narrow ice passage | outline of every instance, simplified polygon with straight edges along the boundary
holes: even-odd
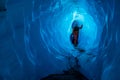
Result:
[[[120,31],[119,25],[120,26],[119,20],[120,18],[119,14],[120,14],[119,8],[120,9],[119,3],[120,1],[116,0],[88,0],[23,0],[19,1],[13,0],[0,0],[0,80],[38,80],[50,74],[59,73],[63,73],[63,71],[68,69],[71,67],[75,66],[75,57],[79,60],[80,69],[76,69],[81,72],[86,77],[91,80],[118,80],[120,79],[119,75],[120,71],[119,64],[120,60],[119,59],[120,53],[119,55],[120,49],[120,39],[119,35]],[[76,49],[70,41],[70,36],[72,32],[72,23],[76,20],[78,25],[83,25],[83,28],[79,31],[78,45]]]

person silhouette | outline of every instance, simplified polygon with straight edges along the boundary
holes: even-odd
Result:
[[[72,32],[70,36],[70,39],[72,43],[76,48],[78,44],[79,31],[81,31],[79,30],[83,28],[83,23],[81,26],[75,25],[75,27],[72,27]]]

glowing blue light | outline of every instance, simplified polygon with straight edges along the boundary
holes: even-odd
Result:
[[[73,15],[72,24],[74,22],[76,23],[71,26],[73,27],[77,24],[79,26],[83,25],[83,29],[80,30],[79,37],[79,46],[77,47],[87,49],[93,48],[94,41],[96,40],[97,32],[97,27],[95,22],[91,15],[87,13],[84,9],[80,9],[79,11],[75,11],[74,10]]]
[[[73,13],[73,20],[77,20],[84,21],[84,16],[80,14],[76,11]]]

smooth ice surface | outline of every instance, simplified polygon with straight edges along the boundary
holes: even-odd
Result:
[[[120,31],[120,22],[119,24],[120,18],[120,11],[119,0],[19,0],[21,1],[13,0],[0,0],[0,80],[38,80],[50,74],[55,73],[62,73],[62,71],[70,68],[70,67],[75,65],[75,56],[79,59],[80,68],[78,70],[88,78],[94,80],[119,80],[120,68],[120,57],[119,59],[120,53],[120,35],[119,37]],[[79,43],[77,49],[72,45],[70,41],[70,35],[72,31],[72,24],[75,19],[78,25],[84,24],[79,34]],[[85,50],[85,52],[80,52],[81,48]],[[3,11],[6,7],[7,11]]]

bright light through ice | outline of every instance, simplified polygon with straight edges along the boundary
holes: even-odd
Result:
[[[73,21],[76,20],[83,22],[84,22],[84,16],[83,15],[85,14],[81,13],[83,14],[78,13],[80,12],[74,11],[72,15],[73,15],[72,18],[71,24],[70,25],[68,29],[68,33],[72,32],[71,31],[71,26]]]
[[[80,15],[76,10],[73,14],[73,20],[77,20],[84,21],[84,17],[81,13]]]
[[[82,10],[78,10],[80,11],[74,11],[72,14],[73,19],[72,20],[72,24],[75,20],[77,22],[77,26],[78,24],[79,26],[83,24],[83,29],[82,29],[80,34],[78,35],[80,35],[79,39],[79,43],[78,47],[81,47],[87,49],[92,48],[95,40],[96,40],[97,30],[97,28],[94,20],[90,14],[86,13],[86,11]]]

